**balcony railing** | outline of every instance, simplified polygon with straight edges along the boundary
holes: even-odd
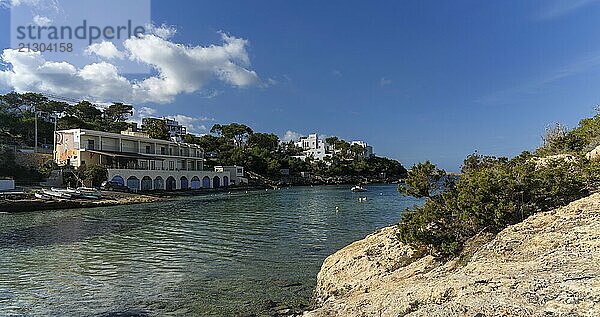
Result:
[[[148,149],[144,148],[138,150],[138,147],[125,147],[119,148],[118,146],[104,145],[103,144],[101,148],[99,144],[86,144],[81,148],[86,150],[109,151],[117,152],[134,153],[155,155],[160,155],[181,157],[196,158],[204,158],[203,152],[196,154],[195,151],[178,151],[178,149],[174,149],[174,150],[170,155],[168,151],[160,151],[159,150],[160,154],[158,154],[155,148]]]

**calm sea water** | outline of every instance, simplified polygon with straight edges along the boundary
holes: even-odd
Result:
[[[348,186],[301,187],[261,192],[223,194],[182,198],[162,203],[87,209],[36,212],[16,214],[0,214],[0,316],[119,316],[122,312],[154,316],[176,315],[225,316],[269,315],[276,306],[298,307],[309,304],[321,264],[328,255],[377,229],[397,222],[404,207],[420,203],[414,199],[400,196],[392,185],[371,185],[367,193],[351,193]],[[357,197],[368,197],[367,202],[359,202]]]

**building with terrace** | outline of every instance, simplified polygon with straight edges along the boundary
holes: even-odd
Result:
[[[303,160],[310,157],[316,160],[322,160],[326,157],[331,157],[333,152],[333,148],[328,144],[316,133],[312,133],[307,136],[300,137],[297,141],[293,142],[295,146],[302,149],[302,155],[294,156]]]
[[[204,171],[204,153],[202,148],[197,145],[166,140],[152,139],[145,133],[129,131],[124,131],[120,134],[82,129],[56,130],[54,159],[58,165],[67,165],[78,167],[87,164],[96,164],[106,167],[108,171],[108,179],[127,186],[134,191],[195,189],[204,188],[216,188],[242,182],[242,179],[232,179],[232,175],[236,175],[227,170],[221,169],[210,171]]]

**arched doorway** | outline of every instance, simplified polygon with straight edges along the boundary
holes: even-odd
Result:
[[[119,184],[120,185],[124,186],[125,184],[124,180],[121,176],[117,175],[116,175],[110,180],[113,182],[115,182]]]
[[[162,177],[158,176],[154,179],[154,189],[157,190],[164,190],[165,188],[164,179]]]
[[[166,189],[167,191],[171,191],[176,190],[176,181],[174,177],[170,176],[169,176],[166,181]]]
[[[205,188],[210,188],[211,186],[210,187],[211,182],[210,178],[208,176],[204,176],[206,177],[203,177],[202,182],[202,187]]]
[[[223,186],[227,187],[228,185],[229,187],[229,178],[227,176],[223,176]]]
[[[139,190],[140,186],[140,181],[137,177],[133,176],[132,176],[127,179],[127,187],[134,192]]]
[[[220,186],[220,178],[217,176],[216,175],[213,179],[213,188],[219,188]]]
[[[148,191],[152,190],[153,181],[152,180],[149,176],[144,176],[141,181],[141,190],[144,191]]]
[[[189,189],[188,179],[184,176],[183,175],[180,179],[181,189]]]
[[[194,176],[191,180],[191,188],[194,189],[199,189],[201,187],[201,183],[199,178],[196,176]]]

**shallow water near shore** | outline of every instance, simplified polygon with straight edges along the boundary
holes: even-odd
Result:
[[[319,269],[324,259],[337,250],[377,229],[398,222],[402,209],[420,203],[416,199],[399,195],[395,185],[370,185],[366,193],[351,193],[348,186],[300,187],[266,191],[184,197],[160,203],[0,215],[0,316],[46,315],[109,316],[125,312],[131,315],[153,316],[176,315],[225,316],[268,315],[281,308],[299,308],[309,305]],[[360,203],[358,197],[367,197],[366,201]]]

